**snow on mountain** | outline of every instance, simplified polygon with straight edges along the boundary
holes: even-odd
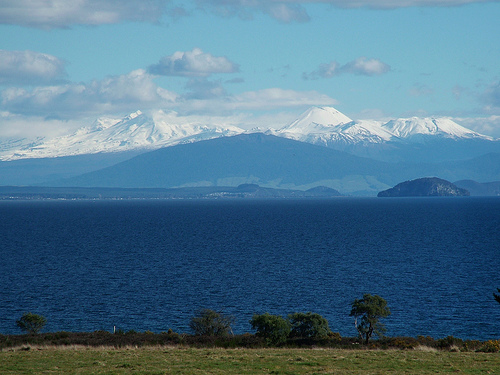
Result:
[[[449,138],[477,139],[492,140],[492,138],[480,134],[461,126],[448,118],[423,118],[414,117],[410,118],[392,120],[381,126],[396,137],[401,138],[410,138],[416,136],[428,135]]]
[[[50,139],[40,138],[33,142],[24,143],[17,149],[10,148],[5,150],[0,150],[0,160],[12,160],[30,158],[46,158],[107,152],[120,152],[141,149],[150,150],[182,143],[192,142],[224,136],[236,135],[245,131],[234,126],[220,126],[206,125],[194,122],[185,122],[179,123],[179,119],[175,113],[166,113],[159,110],[150,117],[141,112],[137,111],[121,119],[102,118],[95,121],[91,126],[81,128],[71,134]]]
[[[100,118],[89,126],[83,127],[70,134],[53,138],[20,139],[0,140],[0,160],[11,160],[33,158],[48,158],[77,155],[142,150],[146,151],[179,144],[245,133],[243,129],[230,125],[208,125],[196,120],[180,117],[174,112],[155,111],[149,116],[138,110],[121,119],[111,118]],[[304,142],[330,147],[364,156],[375,156],[362,153],[368,150],[374,150],[374,146],[386,144],[395,145],[421,144],[431,140],[449,139],[454,140],[476,140],[493,141],[493,139],[462,127],[448,118],[422,118],[396,119],[385,123],[373,120],[364,120],[354,121],[332,107],[311,107],[291,123],[277,130],[268,129],[267,133]],[[248,132],[261,132],[260,128]]]
[[[433,136],[429,139],[445,138],[456,139],[470,139],[493,140],[492,138],[477,133],[463,127],[448,118],[420,118],[400,119],[392,120],[386,123],[373,120],[362,120],[354,121],[333,108],[329,107],[313,107],[304,112],[299,118],[288,125],[273,132],[272,134],[301,141],[333,147],[340,147],[352,145],[380,144],[388,142],[408,142],[415,143],[422,142],[426,136]]]
[[[330,107],[312,107],[302,114],[299,118],[288,125],[274,132],[273,134],[284,137],[305,142],[329,146],[334,144],[345,145],[360,143],[379,143],[390,140],[392,134],[380,126],[379,122],[371,120],[354,121],[334,108]]]
[[[340,125],[352,122],[352,120],[334,108],[330,107],[311,107],[292,123],[278,130],[278,132],[283,133],[307,134],[316,133],[324,133],[332,131],[335,128]]]

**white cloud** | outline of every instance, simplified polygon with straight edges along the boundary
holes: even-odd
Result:
[[[74,121],[70,120],[48,119],[40,116],[27,116],[15,114],[7,112],[0,112],[0,137],[11,138],[35,138],[41,136],[49,136],[54,137],[64,135],[83,126],[91,123],[96,119],[87,119],[83,122],[78,120]]]
[[[57,58],[51,55],[27,50],[25,51],[14,51],[0,50],[0,84],[45,84],[62,79],[66,74],[64,62]]]
[[[181,103],[177,103],[177,108],[184,113],[231,113],[235,111],[264,111],[277,110],[286,108],[303,107],[314,105],[335,105],[339,103],[336,100],[328,96],[315,91],[304,91],[286,90],[279,88],[269,88],[263,90],[244,92],[237,95],[229,95],[209,100],[191,100]]]
[[[226,16],[237,16],[243,19],[251,19],[254,13],[260,13],[268,15],[281,22],[304,22],[310,20],[304,5],[311,4],[325,4],[341,8],[358,8],[389,9],[408,7],[418,7],[455,6],[474,3],[495,2],[499,0],[192,0],[188,1],[158,0],[70,0],[0,0],[0,24],[10,24],[47,29],[58,28],[66,28],[75,25],[95,25],[112,24],[130,21],[157,23],[164,16],[175,18],[187,16],[190,12],[186,8],[195,5],[203,11],[210,10],[219,15]]]
[[[220,81],[210,81],[205,78],[193,78],[186,84],[186,88],[191,91],[184,95],[184,99],[209,99],[221,97],[225,96],[226,92],[222,85]]]
[[[486,89],[482,96],[482,98],[485,104],[485,108],[484,109],[487,113],[500,114],[500,80],[489,85]]]
[[[248,109],[255,110],[272,109],[288,107],[298,107],[314,105],[334,105],[338,104],[338,101],[328,96],[315,91],[304,91],[286,90],[279,88],[271,88],[262,90],[247,92],[243,93],[234,97],[231,104],[237,109]]]
[[[500,115],[493,115],[488,117],[466,118],[453,118],[454,121],[467,128],[475,131],[479,133],[491,136],[500,139]]]
[[[313,105],[335,105],[337,101],[328,96],[315,91],[299,91],[271,88],[232,95],[227,93],[220,80],[210,81],[205,77],[195,77],[186,83],[187,94],[181,95],[158,86],[154,81],[155,76],[142,69],[138,69],[127,74],[108,77],[102,80],[95,80],[88,83],[70,83],[59,85],[46,85],[28,89],[20,87],[7,88],[0,92],[0,111],[16,115],[66,120],[70,119],[75,120],[89,117],[125,113],[137,110],[162,109],[174,110],[182,114],[217,115],[225,115],[248,111],[273,111]],[[208,74],[208,72],[221,71],[220,64],[202,64],[189,65],[191,70]]]
[[[365,57],[361,57],[346,64],[340,69],[342,73],[350,73],[360,75],[365,75],[369,76],[380,75],[386,73],[390,71],[390,66],[384,63],[377,59],[368,59]]]
[[[282,3],[275,4],[267,4],[263,11],[267,14],[276,19],[282,22],[288,23],[293,22],[306,22],[310,20],[310,18],[306,11],[302,6],[298,5],[289,5]]]
[[[452,6],[457,6],[467,4],[476,3],[495,2],[498,0],[306,0],[307,3],[327,3],[336,6],[348,8],[357,8],[364,7],[371,8],[388,9],[410,7],[429,7]],[[297,1],[291,0],[289,2],[295,2]]]
[[[26,115],[65,118],[74,118],[105,113],[113,113],[140,108],[149,108],[159,106],[165,103],[171,103],[177,99],[177,95],[159,87],[153,82],[152,77],[144,71],[140,69],[125,75],[110,77],[100,81],[93,81],[88,84],[77,84],[73,83],[57,86],[43,86],[29,90],[18,88],[9,88],[2,91],[0,97],[3,110],[14,113]]]
[[[11,24],[48,29],[55,28],[65,28],[75,24],[88,25],[112,24],[127,21],[134,21],[157,22],[165,11],[169,0],[94,0],[9,0],[0,0],[0,24]]]
[[[457,6],[472,3],[495,2],[499,0],[196,0],[199,7],[203,9],[210,9],[217,14],[224,16],[238,16],[244,19],[251,19],[254,12],[266,14],[282,22],[303,22],[309,20],[309,16],[304,7],[307,4],[327,4],[335,7],[346,8],[358,8],[389,9],[409,7]]]
[[[368,59],[365,57],[361,57],[342,65],[335,61],[328,63],[320,64],[318,68],[310,73],[303,73],[303,78],[306,79],[330,78],[342,74],[350,74],[372,76],[381,75],[390,71],[391,70],[390,66],[377,59]]]
[[[204,53],[200,48],[195,48],[191,51],[185,52],[176,52],[170,56],[163,57],[158,64],[151,65],[148,69],[148,72],[155,75],[172,76],[197,77],[206,77],[212,74],[221,73],[233,73],[239,71],[239,66],[231,62],[225,57],[218,57],[214,56],[209,53]]]
[[[424,84],[423,84],[418,83],[414,84],[412,88],[409,89],[409,95],[415,97],[422,97],[429,96],[433,94],[434,94],[434,89]]]

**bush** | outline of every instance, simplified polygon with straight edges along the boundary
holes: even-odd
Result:
[[[267,345],[279,345],[285,343],[289,335],[291,330],[291,326],[290,322],[286,320],[282,317],[277,315],[272,315],[268,313],[259,315],[255,314],[250,321],[252,328],[257,330],[256,336],[261,337],[265,339]]]
[[[208,336],[223,336],[233,332],[231,326],[235,319],[231,316],[224,316],[221,312],[217,312],[213,310],[207,309],[202,309],[197,315],[192,318],[189,325],[195,335]]]
[[[500,352],[500,340],[489,340],[483,344],[485,345],[481,347],[478,351],[483,352],[491,353],[495,353]]]
[[[448,336],[445,338],[437,340],[437,347],[441,349],[448,349],[448,350],[453,347],[461,348],[463,345],[463,340],[452,336]]]
[[[47,321],[45,317],[35,314],[29,312],[22,315],[20,319],[16,321],[16,325],[22,330],[30,334],[36,334],[41,331],[41,330],[45,325]]]
[[[290,333],[290,337],[301,338],[309,338],[320,339],[327,338],[330,332],[331,332],[327,320],[319,314],[310,312],[306,313],[297,312],[288,316],[292,328]]]

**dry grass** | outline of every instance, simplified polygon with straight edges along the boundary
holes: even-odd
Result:
[[[434,353],[438,351],[436,348],[427,346],[425,345],[419,345],[415,347],[414,350],[424,352],[432,352]]]
[[[13,348],[0,353],[0,374],[10,375],[35,374],[204,374],[365,374],[445,374],[458,372],[462,374],[497,373],[500,366],[500,353],[468,353],[430,350],[424,347],[414,350],[353,350],[331,349],[235,349],[207,348],[199,349],[183,347],[162,346],[137,348],[133,347],[116,348],[110,347],[99,347],[95,348],[75,346],[58,347],[44,346],[34,347],[24,347]]]

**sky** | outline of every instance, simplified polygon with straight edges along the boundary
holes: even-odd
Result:
[[[239,126],[245,129],[281,127],[292,121],[310,106],[332,106],[351,118],[381,120],[405,117],[450,117],[460,124],[484,134],[500,138],[500,0],[136,0],[0,0],[0,137],[61,135],[82,126],[89,126],[99,117],[123,117],[138,110],[148,113],[174,111],[180,119]]]

